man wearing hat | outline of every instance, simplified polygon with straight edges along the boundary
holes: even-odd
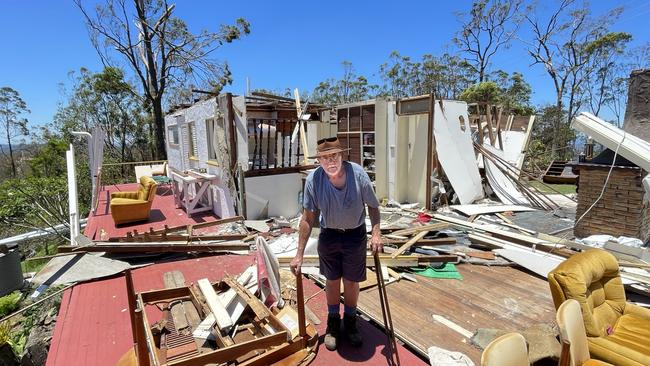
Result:
[[[304,189],[303,205],[304,209],[299,228],[298,252],[291,262],[291,270],[297,274],[302,264],[305,246],[320,211],[320,229],[318,248],[320,273],[326,277],[326,294],[328,306],[328,314],[327,329],[324,342],[327,349],[331,351],[336,349],[341,326],[340,309],[340,283],[343,278],[344,294],[344,306],[343,331],[351,345],[357,347],[361,346],[362,340],[356,324],[356,310],[359,293],[359,283],[366,279],[367,234],[365,220],[367,204],[372,228],[370,246],[373,252],[383,251],[379,226],[380,222],[379,204],[374,192],[370,179],[361,166],[353,162],[343,161],[343,152],[350,150],[342,148],[336,136],[318,141],[317,154],[313,157],[319,160],[320,166],[307,177]]]

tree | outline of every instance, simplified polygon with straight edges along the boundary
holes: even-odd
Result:
[[[525,17],[532,30],[533,36],[532,41],[525,41],[528,45],[528,53],[533,60],[533,64],[542,64],[553,83],[555,91],[555,119],[553,129],[554,133],[551,143],[554,158],[561,147],[567,142],[563,139],[568,135],[561,133],[577,113],[584,100],[584,83],[587,76],[584,72],[590,58],[600,48],[594,47],[602,37],[607,37],[609,27],[621,14],[622,8],[615,8],[601,18],[593,19],[586,4],[575,7],[576,0],[562,0],[557,9],[547,21],[543,22],[536,18],[531,11],[526,12]]]
[[[50,131],[45,130],[40,140],[44,142],[37,149],[29,161],[29,165],[31,170],[31,174],[35,177],[43,178],[50,177],[64,177],[67,172],[65,154],[68,148],[68,143],[63,139],[54,135]]]
[[[502,97],[502,92],[499,88],[496,83],[489,81],[473,85],[468,88],[460,95],[460,99],[467,102],[472,102],[482,104],[480,105],[487,104],[491,105],[499,103]]]
[[[367,78],[361,75],[357,75],[351,62],[347,61],[342,61],[343,75],[341,79],[337,80],[331,78],[321,82],[317,85],[312,94],[313,102],[331,106],[364,100],[370,98],[379,87],[368,83]]]
[[[507,48],[510,42],[516,33],[522,21],[520,10],[523,0],[478,0],[473,3],[470,12],[456,14],[462,23],[462,29],[455,35],[454,42],[462,51],[468,54],[467,59],[478,77],[479,82],[486,82],[487,72],[491,58],[497,53],[500,48]]]
[[[380,73],[384,81],[383,94],[397,98],[434,93],[437,98],[444,98],[457,99],[462,91],[474,83],[471,68],[467,62],[456,56],[446,53],[439,57],[428,54],[423,55],[421,61],[413,62],[410,57],[400,55],[396,50],[389,55],[390,62],[380,65]]]
[[[4,202],[0,207],[0,222],[15,232],[19,228],[25,230],[38,230],[44,228],[50,228],[60,237],[66,240],[65,230],[56,230],[56,226],[61,224],[68,225],[68,197],[66,177],[61,175],[54,177],[30,177],[23,179],[10,179],[0,183],[0,202]]]
[[[22,114],[30,112],[25,102],[20,96],[18,92],[10,87],[2,87],[0,90],[0,121],[3,135],[7,142],[11,164],[12,176],[16,177],[17,171],[14,156],[14,150],[12,142],[13,139],[20,136],[25,136],[29,134],[27,127],[28,119],[20,117]],[[4,150],[0,145],[0,150],[4,154]]]
[[[115,51],[122,56],[139,81],[145,105],[152,115],[155,134],[155,155],[159,160],[165,157],[165,142],[163,106],[168,88],[175,84],[186,85],[190,80],[197,84],[208,83],[216,94],[222,87],[232,81],[231,74],[227,64],[217,62],[209,57],[222,45],[236,40],[250,32],[250,24],[242,18],[237,19],[235,25],[222,25],[218,32],[203,31],[198,34],[191,33],[183,20],[173,16],[174,5],[169,6],[166,0],[133,0],[131,9],[126,0],[107,0],[106,5],[97,5],[94,17],[81,5],[81,0],[74,0],[85,18],[93,44],[105,65],[113,65],[110,55]],[[135,15],[131,16],[134,9]]]
[[[503,106],[505,114],[524,115],[530,115],[534,114],[535,110],[531,105],[530,101],[532,90],[531,86],[524,78],[523,74],[514,71],[510,76],[505,71],[500,70],[494,73],[494,79],[496,84],[500,86],[501,93],[499,103]]]
[[[68,93],[66,104],[60,106],[54,118],[56,132],[61,134],[61,138],[66,141],[72,141],[71,131],[90,131],[98,125],[106,134],[104,156],[107,161],[116,162],[151,160],[153,156],[151,152],[151,147],[153,128],[150,123],[150,119],[141,106],[140,99],[133,95],[130,91],[133,87],[124,80],[124,74],[121,70],[111,67],[107,67],[99,73],[93,73],[83,68],[77,73],[71,73],[72,81],[72,90]],[[126,166],[120,166],[120,171],[106,170],[102,172],[102,180],[108,182],[111,174],[115,174],[120,184],[119,178],[126,175]]]
[[[611,102],[617,95],[620,91],[618,83],[620,83],[620,72],[621,70],[619,57],[624,54],[626,44],[633,38],[630,34],[622,32],[611,32],[586,45],[585,50],[590,56],[584,69],[585,89],[586,98],[591,111],[594,115],[599,116],[602,107]]]

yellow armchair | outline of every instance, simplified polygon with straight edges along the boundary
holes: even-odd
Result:
[[[156,183],[151,177],[143,176],[140,179],[140,183],[137,191],[115,192],[111,193],[110,207],[111,215],[116,224],[121,224],[139,221],[148,220],[151,207],[156,191]]]
[[[650,310],[626,302],[626,297],[619,271],[617,259],[605,250],[592,249],[568,258],[549,273],[548,280],[556,309],[568,299],[575,299],[580,306],[587,338],[589,351],[592,357],[619,366],[635,366],[650,365]]]

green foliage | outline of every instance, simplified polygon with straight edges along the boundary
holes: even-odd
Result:
[[[460,99],[468,102],[472,102],[492,104],[496,104],[500,102],[502,92],[497,85],[493,82],[483,82],[471,86],[461,93]]]
[[[119,162],[130,161],[144,161],[152,159],[151,146],[153,142],[153,134],[146,111],[143,110],[140,98],[133,94],[134,87],[125,81],[123,71],[117,68],[107,67],[99,73],[93,73],[83,68],[77,73],[70,73],[73,80],[73,88],[69,94],[67,103],[59,108],[54,118],[54,126],[60,135],[45,134],[44,138],[49,141],[47,146],[54,153],[59,153],[67,141],[75,141],[70,131],[86,131],[91,132],[93,128],[100,127],[106,134],[104,156],[106,160]],[[76,161],[84,161],[87,153],[85,148],[76,149]],[[42,154],[49,153],[46,148]]]
[[[563,110],[559,112],[556,106],[546,106],[541,108],[536,117],[535,123],[533,128],[531,142],[526,153],[526,170],[534,172],[538,174],[543,173],[553,159],[566,160],[570,160],[575,154],[573,142],[576,136],[576,132],[568,125],[562,124],[558,127],[556,122],[562,120],[566,117],[567,111]],[[553,141],[558,141],[557,145],[553,145]]]
[[[15,138],[21,136],[26,136],[30,133],[27,127],[28,120],[20,116],[30,112],[25,102],[20,96],[18,92],[10,87],[2,87],[0,90],[0,134],[8,144],[8,156],[10,160],[12,176],[16,177],[17,173],[17,169],[14,157],[14,150]],[[0,146],[0,152],[3,156],[7,156],[7,152]]]
[[[495,81],[487,81],[473,85],[468,88],[460,95],[460,99],[469,103],[494,104],[499,104],[503,106],[505,115],[513,114],[516,115],[530,115],[534,114],[534,109],[530,104],[531,87],[524,79],[522,74],[515,72],[510,76],[505,72],[499,71],[495,73]]]
[[[10,294],[0,297],[0,318],[2,318],[18,309],[19,305],[22,295],[20,291],[15,291]]]
[[[68,143],[62,139],[52,135],[46,131],[43,137],[45,141],[38,149],[34,155],[29,161],[29,165],[32,173],[35,177],[44,177],[63,176],[66,172],[66,164],[65,153],[68,148]]]
[[[0,207],[0,223],[24,231],[52,227],[56,225],[68,222],[68,201],[67,182],[65,176],[57,177],[31,177],[23,179],[11,179],[0,183],[0,202],[4,202]]]
[[[423,55],[421,61],[412,61],[410,57],[400,55],[396,50],[389,55],[389,62],[380,65],[380,73],[385,83],[380,94],[390,96],[394,98],[401,98],[432,93],[438,98],[457,99],[461,92],[474,82],[470,65],[459,57],[446,53],[439,57],[427,54]]]
[[[343,60],[342,64],[344,73],[342,78],[338,80],[331,78],[321,82],[318,85],[314,90],[312,96],[314,102],[326,105],[333,105],[349,103],[359,101],[370,98],[379,87],[369,84],[367,79],[363,76],[356,74],[351,62]]]

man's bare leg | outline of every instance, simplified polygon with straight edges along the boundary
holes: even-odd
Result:
[[[349,281],[343,278],[344,292],[344,304],[349,307],[357,307],[358,300],[360,291],[358,282]],[[329,298],[328,301],[329,304]]]
[[[340,289],[341,279],[335,280],[326,280],[326,289],[325,287],[327,302],[328,305],[336,305],[340,304]],[[358,299],[358,293],[357,296]]]

